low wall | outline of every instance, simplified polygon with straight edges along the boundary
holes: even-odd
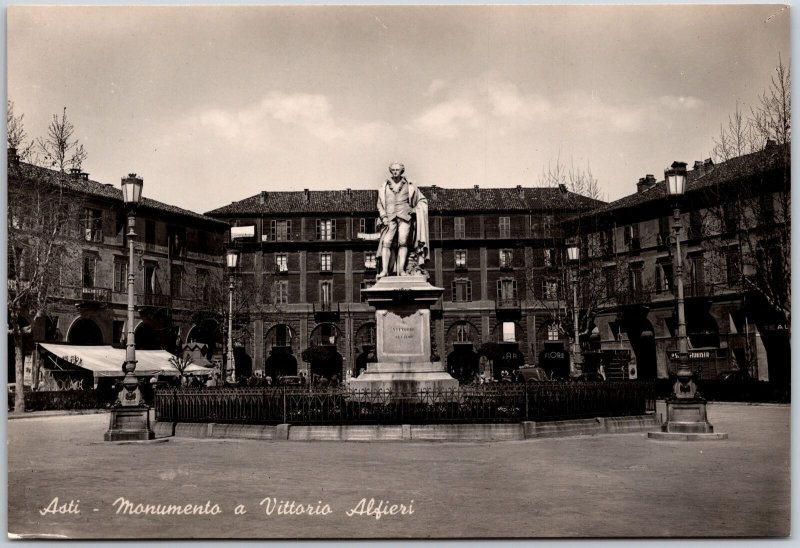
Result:
[[[492,424],[381,425],[298,425],[280,424],[275,426],[208,423],[178,423],[156,422],[153,427],[157,437],[178,437],[220,439],[247,439],[301,441],[502,441],[587,435],[645,432],[657,430],[660,425],[659,416],[651,415],[585,419],[564,421],[551,421]]]

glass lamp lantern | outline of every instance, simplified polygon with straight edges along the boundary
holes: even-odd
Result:
[[[139,204],[141,200],[143,184],[143,179],[134,173],[130,173],[127,177],[122,178],[121,184],[123,193],[123,198],[126,205],[135,206]]]
[[[675,161],[669,169],[665,170],[665,178],[668,195],[676,197],[684,195],[687,176],[686,163]]]
[[[236,268],[238,263],[238,251],[230,249],[226,253],[226,260],[228,269],[232,270]]]
[[[573,262],[577,262],[579,258],[579,247],[576,245],[572,245],[568,246],[567,251],[569,261]]]

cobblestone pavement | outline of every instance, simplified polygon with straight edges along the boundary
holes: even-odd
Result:
[[[108,415],[80,415],[9,421],[9,533],[17,535],[57,535],[88,538],[430,537],[774,536],[789,533],[790,507],[790,407],[713,404],[709,406],[709,418],[717,430],[727,432],[731,439],[720,442],[657,442],[636,434],[488,443],[287,442],[172,439],[164,443],[127,445],[102,442]],[[197,505],[201,515],[122,515],[120,497],[136,504]],[[347,515],[363,499],[412,506],[413,515]],[[330,505],[329,515],[279,515],[282,500],[324,509],[317,501]],[[41,515],[56,497],[61,510],[79,509],[80,513]],[[279,502],[270,516],[261,501],[273,497]],[[247,514],[234,515],[235,506],[242,504]],[[211,516],[216,503],[220,513]]]

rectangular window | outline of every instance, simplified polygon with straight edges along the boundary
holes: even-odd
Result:
[[[462,343],[467,343],[471,342],[470,339],[468,326],[462,323],[456,325],[456,335],[455,342]]]
[[[86,241],[93,242],[102,242],[102,211],[100,210],[89,208],[84,208],[83,213],[84,236]]]
[[[456,269],[462,268],[466,268],[467,264],[467,254],[466,250],[454,250],[454,265]]]
[[[270,222],[269,241],[291,241],[291,220],[271,220]],[[262,240],[266,239],[266,237],[262,236]]]
[[[556,260],[556,249],[543,249],[544,257],[544,267],[551,267],[555,266]]]
[[[689,213],[689,222],[688,239],[697,239],[702,238],[703,234],[703,218],[700,211],[694,210]]]
[[[125,321],[121,320],[112,320],[112,344],[125,344]]]
[[[499,252],[499,260],[500,268],[504,269],[508,269],[512,268],[513,264],[513,250],[509,249],[500,249]]]
[[[636,300],[640,299],[642,295],[642,266],[630,266],[628,272],[628,290],[631,296]]]
[[[452,282],[452,302],[468,302],[472,301],[471,281],[466,279],[457,279]]]
[[[95,287],[95,279],[97,258],[92,255],[83,255],[82,283],[84,288],[91,288]]]
[[[288,272],[288,255],[285,253],[276,253],[275,256],[275,268],[277,272]]]
[[[740,260],[740,256],[738,250],[730,250],[725,253],[726,267],[726,279],[728,287],[737,287],[740,283],[741,279]]]
[[[168,247],[170,257],[176,258],[185,256],[186,250],[186,232],[185,228],[172,226],[168,228],[169,237],[168,235]]]
[[[511,230],[510,217],[499,217],[498,221],[499,225],[499,238],[511,238]]]
[[[329,306],[332,301],[332,283],[329,281],[325,281],[320,283],[320,301],[325,307],[325,305]]]
[[[557,323],[550,323],[547,327],[547,341],[559,341],[559,331]]]
[[[329,219],[317,219],[316,224],[316,239],[328,241],[336,239],[335,232],[335,220]]]
[[[144,294],[147,295],[161,294],[160,289],[158,285],[158,280],[156,274],[156,265],[146,265],[144,269]]]
[[[320,272],[332,272],[332,254],[329,252],[320,252]]]
[[[616,294],[617,286],[617,274],[615,266],[610,268],[605,268],[603,272],[604,276],[605,294],[606,298],[611,299],[615,298]]]
[[[727,202],[722,205],[723,223],[723,228],[724,232],[734,232],[737,228],[737,219],[736,204],[732,202]]]
[[[558,293],[559,285],[558,280],[550,278],[542,281],[542,294],[544,299],[555,300],[559,297]]]
[[[125,292],[127,287],[127,272],[128,262],[124,259],[120,258],[114,260],[114,281],[113,290],[116,292]]]
[[[373,216],[373,218],[359,218],[359,232],[366,234],[371,234],[376,232],[376,220]]]
[[[454,217],[454,239],[465,239],[466,237],[465,225],[465,221],[464,217]]]
[[[601,244],[602,252],[603,256],[609,256],[613,255],[614,251],[614,229],[606,229],[601,236]]]
[[[274,283],[274,296],[273,300],[275,304],[289,304],[288,285],[288,281],[284,280],[280,280],[275,282]]]
[[[374,270],[377,268],[376,255],[375,251],[367,251],[364,255],[364,265],[365,269]]]
[[[180,299],[183,295],[183,268],[179,266],[171,266],[170,293],[172,298]]]
[[[515,331],[515,326],[514,322],[503,322],[502,326],[502,330],[503,342],[516,342]]]
[[[150,245],[155,245],[156,239],[156,224],[154,220],[146,219],[145,222],[145,234],[144,236],[145,244]],[[205,248],[201,246],[201,250]]]
[[[656,264],[656,290],[664,292],[668,292],[672,290],[673,282],[673,266],[671,262],[662,261]]]
[[[502,304],[511,305],[515,305],[517,301],[517,284],[515,279],[501,279],[497,281],[497,298]]]
[[[637,250],[640,248],[639,233],[639,223],[633,223],[635,224],[624,226],[624,241],[627,247],[631,250]]]
[[[659,230],[657,240],[657,245],[660,247],[668,247],[670,244],[670,222],[669,217],[659,217]]]
[[[704,260],[702,256],[692,256],[688,258],[689,288],[688,295],[704,295]]]

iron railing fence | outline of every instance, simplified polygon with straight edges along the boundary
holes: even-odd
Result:
[[[448,391],[423,391],[399,393],[386,390],[358,391],[341,388],[186,388],[158,389],[155,395],[155,416],[157,421],[271,424],[410,424],[512,422],[528,420],[552,420],[607,416],[641,415],[655,410],[655,383],[641,381],[603,382],[556,382],[470,386]]]

